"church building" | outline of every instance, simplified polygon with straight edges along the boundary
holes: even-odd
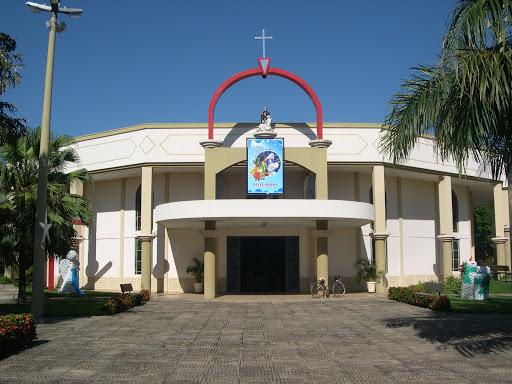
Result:
[[[91,227],[78,226],[79,282],[86,289],[118,291],[120,283],[132,283],[135,290],[146,289],[156,292],[193,292],[195,279],[185,271],[194,257],[204,261],[204,297],[210,299],[219,294],[255,293],[307,293],[312,282],[317,278],[339,275],[348,290],[366,290],[366,285],[356,283],[358,259],[373,261],[385,276],[377,285],[377,292],[385,292],[390,286],[405,286],[422,281],[439,280],[458,272],[459,263],[475,257],[473,207],[493,202],[497,264],[510,266],[510,258],[507,191],[502,182],[495,182],[483,165],[471,160],[461,177],[454,163],[439,161],[432,138],[422,138],[406,162],[395,166],[379,150],[381,124],[323,123],[320,102],[308,84],[290,72],[270,67],[270,58],[259,59],[259,67],[238,73],[225,81],[215,93],[210,104],[208,123],[145,124],[77,137],[75,147],[81,161],[80,167],[88,169],[94,180],[94,185],[77,185],[74,192],[84,194],[92,203],[93,219]],[[213,123],[216,102],[231,85],[250,76],[281,76],[295,83],[308,94],[317,111],[316,123],[274,123],[266,108],[256,123]],[[59,281],[56,267],[54,281]]]

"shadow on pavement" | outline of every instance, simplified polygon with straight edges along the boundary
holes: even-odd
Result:
[[[412,318],[393,318],[385,320],[386,326],[390,328],[410,328],[415,331],[417,336],[431,343],[442,343],[441,349],[453,349],[466,357],[471,357],[492,354],[499,352],[512,350],[512,315],[483,315],[463,314],[455,315],[436,312],[432,312],[425,316]]]

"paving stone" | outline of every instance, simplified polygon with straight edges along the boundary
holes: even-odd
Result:
[[[38,325],[38,342],[34,347],[0,361],[0,382],[39,383],[108,383],[113,382],[176,383],[364,383],[451,383],[512,382],[512,370],[509,363],[512,357],[512,315],[443,314],[387,300],[384,295],[350,294],[339,300],[314,300],[305,295],[281,296],[223,296],[207,302],[199,295],[159,295],[143,306],[109,317],[43,319]]]

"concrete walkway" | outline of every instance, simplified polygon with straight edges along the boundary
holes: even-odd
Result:
[[[156,296],[148,303],[118,315],[83,318],[47,318],[38,324],[37,346],[0,361],[0,382],[35,383],[109,383],[114,382],[169,383],[460,383],[512,383],[512,315],[482,315],[444,314],[387,300],[385,296],[354,292],[341,299],[313,299],[308,295],[286,296],[223,296],[211,301],[204,301],[201,295],[186,294]]]

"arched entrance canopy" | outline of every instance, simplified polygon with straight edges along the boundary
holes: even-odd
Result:
[[[262,68],[253,68],[236,74],[228,79],[223,83],[221,85],[214,94],[210,103],[208,115],[208,139],[213,140],[214,109],[219,99],[226,90],[236,83],[247,78],[259,75],[262,75]],[[290,80],[302,88],[308,95],[314,104],[317,112],[317,137],[320,141],[323,139],[322,126],[322,108],[318,98],[313,90],[304,80],[290,72],[281,69],[273,68],[269,68],[267,74],[281,77]],[[264,74],[263,77],[267,77]]]

